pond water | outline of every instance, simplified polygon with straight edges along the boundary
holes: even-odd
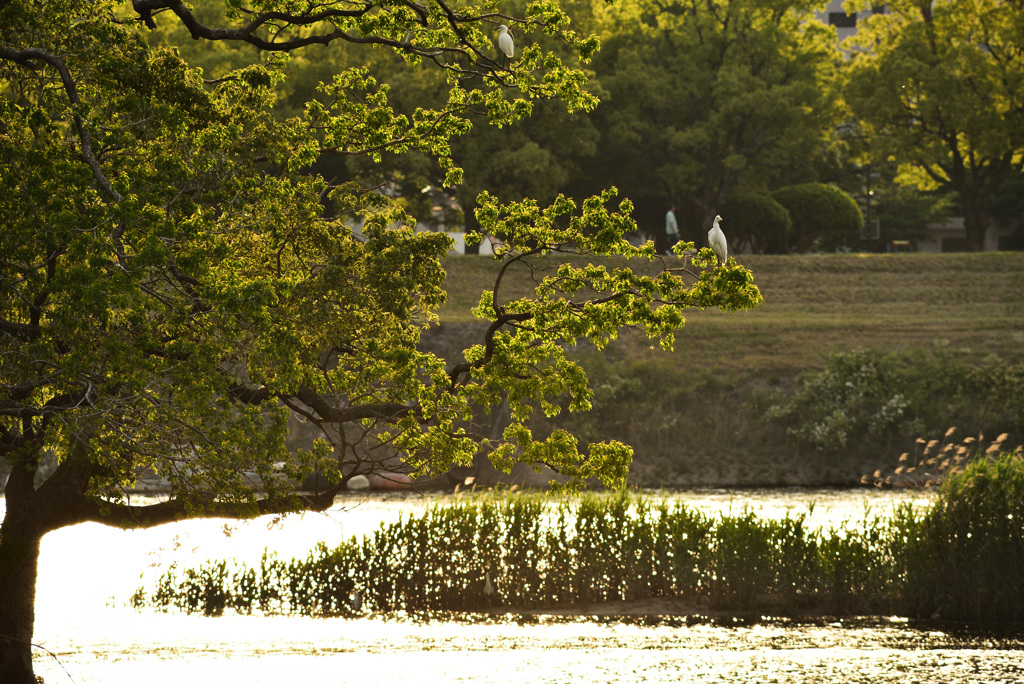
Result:
[[[888,618],[796,623],[778,619],[750,623],[679,618],[531,617],[504,616],[458,620],[404,616],[369,616],[361,619],[233,616],[215,618],[132,610],[126,603],[140,585],[148,586],[172,563],[190,567],[212,557],[257,562],[266,546],[282,557],[303,556],[320,541],[330,546],[445,499],[437,496],[369,496],[342,497],[327,513],[243,522],[219,520],[188,521],[147,530],[123,531],[89,523],[51,533],[44,539],[37,586],[36,669],[49,682],[164,683],[190,678],[197,682],[278,682],[319,676],[353,682],[834,682],[1017,682],[1024,679],[1024,634],[965,633],[935,624],[919,625]],[[887,515],[900,500],[927,504],[927,496],[916,492],[808,490],[700,491],[665,494],[710,512],[737,512],[748,506],[764,517],[808,512],[811,524],[826,527],[863,519],[866,513]]]

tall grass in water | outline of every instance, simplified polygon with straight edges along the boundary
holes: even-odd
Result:
[[[133,603],[210,614],[226,611],[326,615],[354,613],[358,592],[362,611],[413,611],[553,608],[608,601],[632,601],[661,597],[683,600],[694,610],[757,611],[795,614],[803,610],[835,614],[898,614],[972,620],[1021,620],[1024,613],[1024,459],[1020,454],[987,455],[970,462],[963,471],[950,474],[933,506],[923,512],[904,505],[889,519],[868,516],[838,529],[810,530],[803,515],[761,520],[749,509],[712,517],[683,504],[620,493],[554,500],[539,494],[482,495],[434,507],[331,549],[319,544],[306,558],[283,561],[266,553],[257,569],[215,560],[181,573],[173,567],[161,577],[150,597],[140,588]],[[485,575],[497,589],[493,597],[484,594]]]
[[[900,508],[894,518],[893,553],[903,577],[901,598],[904,613],[916,616],[935,615],[951,619],[982,620],[1021,620],[1024,616],[1024,459],[1019,452],[972,460],[962,472],[954,473],[942,484],[939,497],[933,506],[924,513],[916,513],[908,508]]]
[[[225,610],[325,615],[353,613],[353,594],[359,592],[362,610],[383,611],[479,610],[501,606],[523,609],[662,597],[683,600],[700,609],[796,611],[822,605],[849,612],[866,612],[888,591],[891,564],[881,522],[874,518],[853,529],[809,531],[802,516],[760,520],[750,509],[713,517],[683,504],[620,493],[554,500],[538,494],[486,495],[432,507],[418,517],[406,517],[359,540],[352,539],[331,550],[320,544],[305,558],[283,561],[266,553],[257,569],[216,561],[182,572],[172,566],[149,596],[140,588],[134,603],[217,615]],[[494,597],[484,595],[485,572],[497,590]]]

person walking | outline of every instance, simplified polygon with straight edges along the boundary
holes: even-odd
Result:
[[[666,217],[667,248],[665,254],[672,256],[672,248],[679,240],[679,233],[677,221],[675,215],[675,206],[673,202],[669,207]]]

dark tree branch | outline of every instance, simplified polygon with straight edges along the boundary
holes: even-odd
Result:
[[[325,510],[331,506],[341,484],[329,486],[326,491],[316,495],[258,499],[253,504],[211,501],[198,512],[194,508],[187,510],[184,500],[175,500],[142,506],[97,501],[83,496],[75,512],[78,522],[95,522],[110,526],[137,528],[147,528],[188,518],[206,518],[229,517],[245,519],[268,514]]]
[[[366,419],[382,420],[392,422],[408,414],[413,408],[405,404],[385,402],[344,407],[335,407],[327,398],[310,388],[302,388],[294,393],[272,393],[267,387],[251,388],[236,383],[227,390],[227,394],[238,402],[249,405],[257,405],[272,399],[279,399],[291,408],[289,402],[297,400],[310,407],[318,421],[338,424],[353,423]]]
[[[136,11],[147,12],[166,8],[174,12],[189,31],[193,39],[204,39],[214,41],[243,41],[265,51],[288,51],[312,45],[326,45],[338,39],[351,43],[384,45],[403,49],[427,57],[437,54],[437,49],[424,50],[403,42],[380,37],[354,35],[337,28],[325,33],[313,33],[304,37],[281,40],[267,40],[256,33],[261,29],[278,22],[293,26],[309,26],[324,22],[362,17],[375,7],[371,2],[355,9],[326,9],[313,13],[295,14],[275,11],[255,13],[248,24],[240,28],[213,28],[199,22],[180,0],[140,0],[135,3]]]
[[[45,289],[37,294],[29,308],[30,314],[31,325],[37,327],[39,326],[42,309],[48,298],[49,292]],[[56,273],[56,266],[58,257],[64,252],[63,248],[53,251],[47,259],[46,264],[46,282],[48,283],[52,281]]]
[[[62,59],[44,50],[37,48],[18,50],[0,45],[0,58],[27,66],[34,61],[41,61],[53,67],[59,74],[65,91],[73,107],[78,107],[81,103],[75,84],[70,71]],[[90,168],[96,181],[108,196],[115,202],[120,202],[123,198],[112,186],[105,176],[98,160],[93,151],[89,134],[77,113],[72,114],[79,138],[82,158]]]
[[[20,323],[0,319],[0,333],[13,337],[22,341],[29,342],[39,339],[42,333],[40,326],[36,325]]]
[[[300,401],[309,406],[325,421],[339,424],[356,422],[366,419],[380,419],[388,421],[393,421],[407,414],[412,409],[404,404],[388,403],[360,405],[343,408],[332,406],[327,399],[309,388],[301,388],[294,396]]]
[[[91,402],[95,395],[95,387],[90,382],[81,392],[73,394],[66,393],[53,397],[40,407],[26,406],[18,402],[6,401],[0,404],[0,414],[11,417],[30,418],[42,417],[78,408],[83,404]],[[18,388],[23,390],[25,386]]]
[[[491,323],[484,335],[485,352],[483,357],[473,363],[463,362],[454,366],[448,373],[450,384],[449,391],[454,390],[464,376],[468,374],[475,368],[482,367],[492,359],[494,351],[494,337],[499,330],[506,325],[529,320],[533,317],[531,313],[523,313],[515,314],[501,313],[496,320]]]
[[[326,9],[311,13],[264,12],[252,13],[249,23],[239,28],[214,28],[199,22],[181,0],[134,0],[133,5],[142,20],[150,24],[154,10],[168,9],[176,15],[195,40],[226,41],[244,42],[264,51],[286,52],[313,45],[327,45],[337,40],[357,44],[384,46],[432,60],[442,68],[464,76],[492,76],[503,86],[514,85],[494,72],[502,69],[501,65],[461,36],[457,47],[436,46],[421,48],[412,43],[407,36],[400,40],[380,36],[352,34],[336,27],[330,30],[294,38],[277,39],[276,35],[268,39],[258,34],[261,29],[278,26],[278,34],[287,27],[305,27],[342,20],[358,19],[375,9],[374,3],[367,2],[353,9]],[[510,17],[495,13],[481,15],[464,16],[455,12],[443,2],[437,2],[444,12],[446,20],[459,37],[464,32],[460,25],[491,18],[513,21]],[[470,56],[473,64],[481,68],[477,71],[442,61],[443,56]],[[426,8],[414,2],[404,2],[417,16],[419,25],[427,26],[429,15]]]

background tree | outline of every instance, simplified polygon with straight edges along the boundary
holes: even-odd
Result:
[[[438,474],[484,450],[500,469],[517,462],[554,467],[572,485],[594,477],[610,485],[624,481],[632,452],[619,442],[582,446],[562,429],[536,439],[525,425],[532,410],[554,411],[560,396],[575,410],[588,409],[591,395],[584,372],[562,351],[584,338],[601,348],[624,326],[634,326],[669,347],[687,307],[747,308],[761,300],[749,272],[735,265],[687,275],[677,269],[642,278],[624,266],[560,263],[550,254],[623,255],[655,259],[652,248],[633,249],[621,236],[633,227],[627,200],[615,206],[612,190],[579,204],[560,196],[544,208],[529,200],[505,205],[483,195],[478,213],[481,225],[508,238],[494,280],[475,312],[489,323],[479,343],[448,360],[418,350],[417,342],[445,298],[442,260],[451,245],[446,235],[412,231],[413,219],[386,187],[364,187],[357,176],[335,183],[311,170],[327,156],[360,157],[377,164],[387,155],[418,154],[432,159],[450,185],[462,174],[451,158],[451,140],[467,131],[469,114],[482,111],[494,125],[507,126],[530,114],[533,102],[557,97],[570,112],[594,106],[581,73],[530,42],[534,32],[557,37],[588,60],[598,41],[576,35],[557,5],[537,2],[521,15],[501,15],[488,4],[329,2],[301,12],[289,3],[225,4],[224,24],[206,24],[179,0],[139,0],[131,17],[113,2],[0,0],[0,448],[11,466],[0,542],[0,682],[34,682],[31,663],[36,565],[44,534],[82,521],[139,528],[195,516],[254,516],[262,513],[325,508],[349,477],[378,469],[382,453],[398,452],[407,473]],[[279,116],[273,105],[285,93],[288,56],[345,43],[378,49],[444,73],[448,92],[441,103],[404,114],[391,104],[391,89],[360,64],[334,72],[294,116]],[[195,41],[247,44],[259,50],[210,79],[176,50],[148,45],[142,20],[183,25]],[[497,445],[466,428],[475,406],[492,407],[504,396],[513,418]],[[142,506],[125,492],[141,469],[152,469],[170,482],[169,500]],[[283,444],[289,413],[321,429],[321,438],[310,452],[290,453]],[[493,29],[499,22],[517,27],[518,57],[506,68],[494,60]],[[321,494],[300,497],[288,482],[316,469],[333,483]],[[511,298],[501,284],[518,268],[537,279],[530,297]],[[57,461],[51,473],[40,468],[48,455]],[[707,251],[694,264],[711,266]]]
[[[1020,49],[1024,35],[1024,10],[1019,3],[980,0],[973,2],[903,0],[887,4],[888,12],[871,17],[856,35],[843,94],[865,134],[872,142],[875,160],[895,159],[900,165],[898,181],[926,190],[934,189],[955,193],[964,217],[968,249],[979,252],[992,219],[992,205],[999,188],[1012,174],[1020,172],[1024,163],[1024,62]]]
[[[928,224],[945,222],[953,208],[951,195],[938,190],[926,191],[913,186],[898,183],[899,165],[891,160],[878,160],[873,158],[869,142],[860,135],[857,125],[847,125],[840,128],[836,149],[840,152],[833,171],[828,178],[856,201],[863,211],[865,222],[878,221],[879,237],[873,240],[858,240],[857,247],[870,251],[883,251],[888,243],[894,240],[909,241],[915,246],[932,239]]]
[[[1012,175],[1002,184],[993,201],[993,213],[995,224],[999,227],[1013,231],[1005,243],[999,249],[1018,250],[1024,250],[1024,173],[1020,172]]]
[[[556,105],[538,107],[530,118],[501,129],[484,125],[483,120],[453,145],[453,157],[464,170],[463,183],[453,191],[465,213],[467,232],[479,232],[480,227],[476,220],[477,196],[485,189],[501,201],[516,201],[528,196],[544,203],[552,202],[557,195],[571,189],[571,179],[580,176],[583,164],[596,147],[596,134],[588,117],[578,112],[572,115]]]
[[[464,210],[465,230],[479,233],[480,227],[476,220],[477,197],[484,189],[501,201],[516,201],[528,197],[543,203],[551,202],[560,193],[579,196],[598,192],[606,186],[582,187],[576,182],[596,150],[597,135],[588,111],[570,111],[558,101],[548,100],[535,107],[530,117],[501,128],[486,125],[486,117],[480,114],[469,118],[474,127],[453,144],[453,157],[464,170],[463,183],[453,190],[459,205]],[[583,2],[559,2],[560,6],[572,13],[573,25],[589,32],[595,30],[590,4]],[[566,43],[543,35],[536,35],[530,38],[545,50],[569,60]],[[507,5],[522,10],[528,4],[517,0]]]
[[[747,251],[754,253],[786,254],[789,236],[793,228],[789,212],[769,194],[765,192],[738,192],[729,196],[723,204],[722,211],[728,231],[728,238],[733,245],[736,252]]]
[[[837,188],[820,183],[807,183],[780,188],[772,193],[773,198],[786,209],[792,222],[792,231],[788,247],[802,253],[810,251],[817,243],[819,247],[831,250],[844,246],[848,247],[856,243],[863,220],[859,207],[850,197]]]
[[[767,3],[741,0],[713,3],[691,0],[655,3],[643,1],[605,6],[599,18],[605,45],[595,63],[596,78],[607,95],[594,115],[601,137],[596,161],[588,166],[597,185],[613,182],[638,204],[638,218],[647,232],[663,234],[666,202],[675,201],[683,235],[702,244],[711,220],[734,189],[752,192],[814,179],[814,166],[830,136],[834,122],[832,102],[825,87],[839,59],[833,32],[813,18],[819,3],[792,1]]]
[[[941,223],[947,219],[952,210],[951,198],[891,181],[880,183],[878,188],[870,197],[872,218],[879,221],[879,242],[884,244],[894,240],[905,240],[911,242],[915,247],[932,239],[928,224],[933,223]]]

